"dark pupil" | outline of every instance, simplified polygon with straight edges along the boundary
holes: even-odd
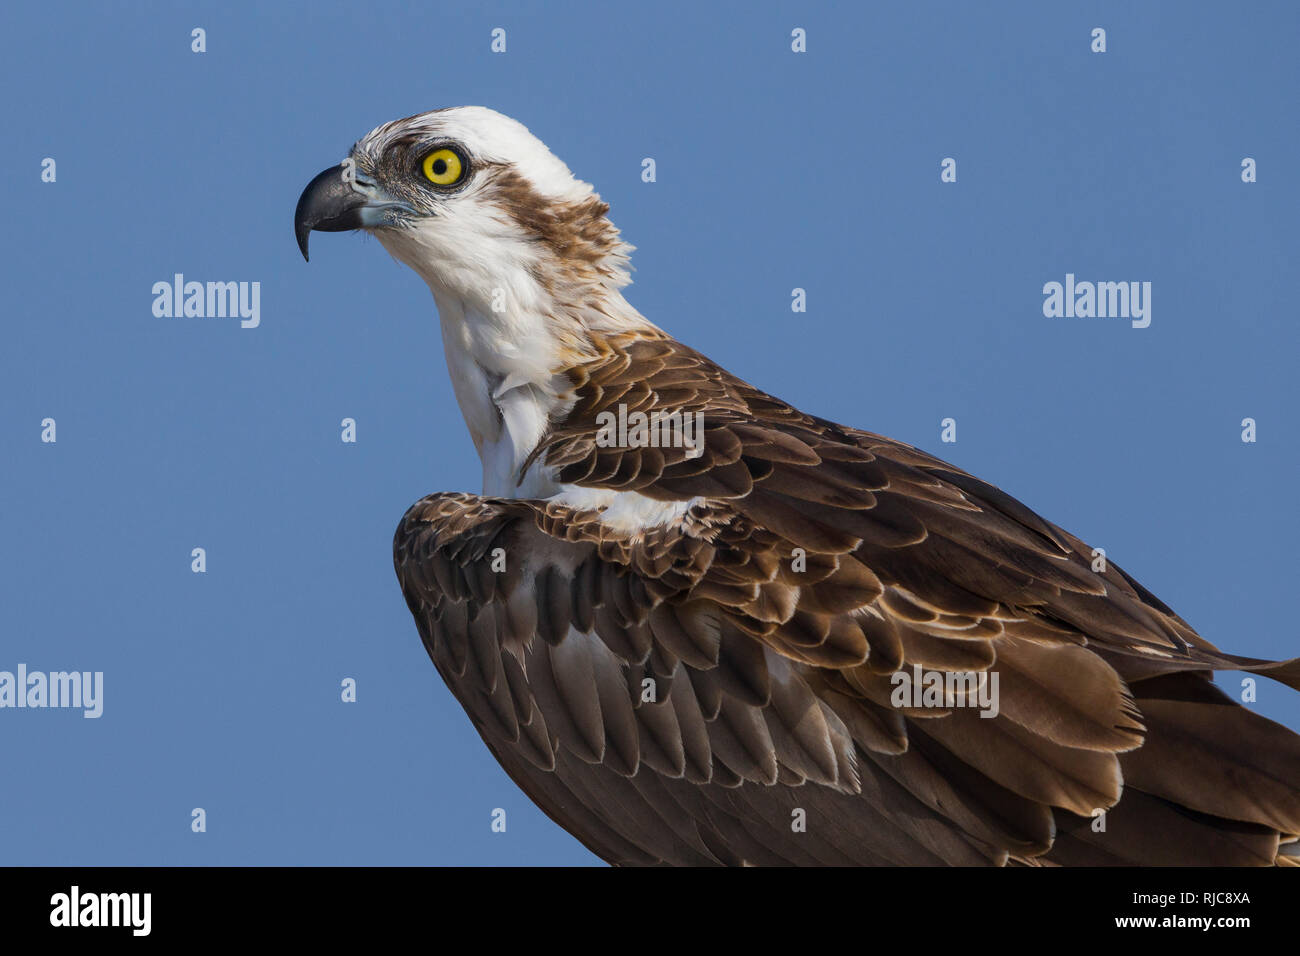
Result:
[[[436,159],[432,165],[432,169],[435,174],[440,176],[446,173],[447,169],[447,162],[443,159]]]

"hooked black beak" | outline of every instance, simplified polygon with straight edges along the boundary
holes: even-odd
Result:
[[[369,201],[368,197],[356,189],[352,180],[344,177],[345,167],[341,164],[325,170],[312,179],[301,195],[296,206],[294,223],[297,242],[305,260],[309,260],[308,243],[310,232],[314,230],[331,232],[357,229],[367,225],[362,218],[362,211]]]

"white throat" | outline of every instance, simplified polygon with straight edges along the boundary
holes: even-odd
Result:
[[[597,353],[590,336],[638,329],[657,330],[624,299],[614,279],[579,285],[572,282],[544,283],[538,277],[556,274],[560,267],[515,228],[504,228],[493,219],[491,229],[478,212],[467,212],[458,217],[447,214],[413,228],[375,230],[375,235],[394,258],[409,266],[427,282],[438,308],[446,360],[457,400],[483,465],[483,494],[504,497],[547,498],[560,490],[548,468],[535,459],[524,476],[520,473],[554,416],[562,417],[575,400],[565,371]]]
[[[567,383],[557,381],[558,349],[545,337],[542,316],[517,316],[505,323],[500,315],[484,312],[480,304],[467,302],[435,287],[434,294],[439,314],[446,362],[457,400],[483,466],[483,494],[504,497],[549,497],[557,489],[546,470],[536,461],[522,477],[520,471],[545,432],[553,413],[562,413],[573,399],[559,392]],[[510,335],[509,327],[525,325],[533,347],[520,349]]]
[[[409,266],[427,282],[437,304],[447,366],[458,403],[483,465],[483,494],[506,497],[547,497],[555,489],[538,466],[520,483],[520,469],[546,430],[550,417],[567,399],[556,392],[568,384],[555,373],[566,367],[548,313],[553,306],[529,271],[536,266],[536,252],[514,246],[509,237],[497,235],[491,245],[475,240],[482,230],[451,219],[441,219],[421,228],[376,230],[377,237],[393,257]]]

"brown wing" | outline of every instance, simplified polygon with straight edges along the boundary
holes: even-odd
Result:
[[[607,861],[622,863],[975,863],[1001,860],[1000,827],[981,825],[977,810],[956,807],[973,832],[929,808],[911,785],[862,760],[850,729],[794,664],[740,629],[744,616],[730,613],[727,604],[747,579],[763,578],[774,569],[771,537],[741,521],[709,526],[720,516],[701,514],[693,524],[699,534],[663,533],[636,544],[606,535],[594,517],[536,503],[453,494],[427,497],[409,511],[396,535],[395,558],[399,579],[431,658],[504,768],[547,813]],[[899,748],[883,723],[873,736],[891,754]],[[1047,840],[1049,823],[1042,813],[1036,819],[1038,842]],[[826,562],[816,573],[831,585],[834,562]],[[798,810],[807,817],[807,833],[792,829]],[[866,641],[858,636],[852,657],[866,656]],[[755,546],[747,559],[738,556],[746,543]]]
[[[750,387],[670,338],[611,340],[606,357],[576,372],[576,403],[538,450],[564,481],[695,503],[681,526],[629,538],[585,514],[538,502],[445,495],[425,499],[407,513],[394,544],[399,578],[430,655],[501,764],[539,805],[604,859],[627,863],[1268,863],[1300,830],[1300,738],[1224,698],[1207,680],[1215,667],[1249,668],[1296,686],[1300,668],[1222,654],[1112,563],[1095,573],[1089,548],[1000,491],[911,447],[808,416]],[[623,402],[628,410],[704,411],[704,454],[690,459],[682,448],[606,448],[594,440],[596,415]],[[937,706],[894,697],[914,667],[974,677]],[[999,707],[992,718],[969,706],[996,679]]]
[[[851,554],[890,587],[887,601],[916,601],[928,614],[980,615],[1002,605],[1032,614],[1040,626],[1055,626],[1113,662],[1128,680],[1176,671],[1240,668],[1264,673],[1300,688],[1300,663],[1279,664],[1221,653],[1113,562],[1094,572],[1092,549],[1000,490],[907,444],[806,415],[736,378],[673,338],[624,337],[606,340],[603,357],[575,371],[577,400],[565,421],[556,424],[534,453],[558,469],[561,482],[631,491],[672,501],[702,497],[725,502],[752,522],[804,548],[830,554]],[[703,454],[691,459],[684,448],[605,448],[596,443],[596,416],[621,404],[631,411],[675,410],[704,413]]]
[[[592,516],[533,502],[444,495],[423,499],[404,518],[394,548],[399,579],[432,659],[505,769],[544,810],[604,859],[622,863],[974,863],[1036,858],[1053,847],[1053,825],[1067,826],[1087,862],[1108,852],[1124,862],[1135,844],[1122,835],[1156,825],[1182,837],[1158,845],[1169,861],[1257,862],[1274,858],[1278,843],[1277,827],[1215,819],[1153,798],[1112,823],[1103,841],[1088,828],[1092,808],[1112,806],[1120,792],[1115,753],[1140,741],[1121,681],[1073,640],[1011,636],[1021,621],[985,618],[998,637],[935,638],[935,643],[971,645],[959,666],[987,669],[998,654],[1005,675],[1018,668],[1027,679],[1003,684],[1002,701],[1026,697],[1020,720],[1036,706],[1057,716],[1060,726],[1019,723],[1013,705],[989,721],[961,708],[908,710],[891,706],[888,679],[868,668],[874,648],[848,596],[875,606],[883,595],[842,557],[817,556],[799,573],[783,542],[723,508],[697,507],[685,532],[661,532],[637,543],[612,535]],[[909,646],[938,627],[881,614]],[[1091,737],[1091,748],[1058,743],[1065,727]],[[771,627],[771,607],[803,607]],[[1289,809],[1259,805],[1256,818]]]

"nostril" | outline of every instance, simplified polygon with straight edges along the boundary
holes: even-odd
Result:
[[[364,196],[368,199],[374,198],[378,191],[376,184],[371,180],[359,177],[352,180],[351,187],[354,192]]]

